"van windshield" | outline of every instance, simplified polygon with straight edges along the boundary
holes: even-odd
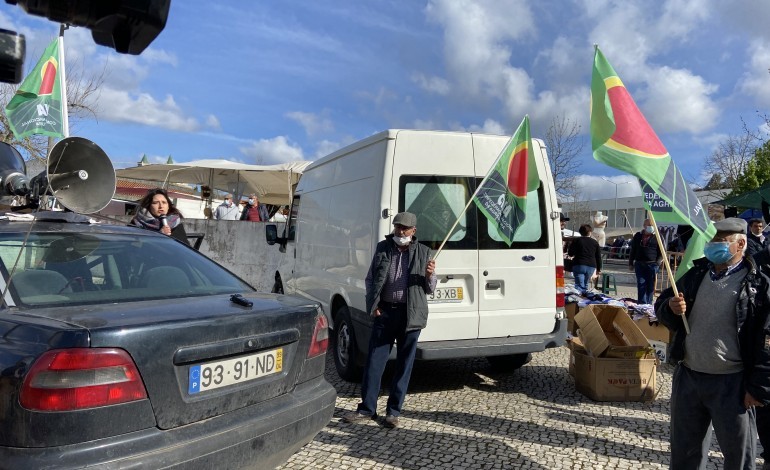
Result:
[[[433,249],[438,248],[451,229],[451,235],[443,249],[457,250],[468,249],[506,249],[547,248],[548,244],[543,184],[536,190],[529,192],[527,196],[527,214],[524,222],[516,232],[510,247],[504,242],[495,225],[484,216],[475,204],[471,204],[467,211],[463,211],[481,178],[442,176],[427,176],[405,175],[400,178],[400,192],[399,211],[408,211],[417,215],[418,240]],[[452,227],[459,215],[459,220],[456,226]]]

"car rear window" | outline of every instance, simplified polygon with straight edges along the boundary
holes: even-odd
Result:
[[[0,260],[5,280],[9,279],[8,288],[18,305],[33,307],[40,306],[114,303],[247,292],[254,290],[234,275],[204,256],[169,237],[145,235],[139,231],[135,234],[120,233],[30,233],[25,241],[26,233],[0,234]]]

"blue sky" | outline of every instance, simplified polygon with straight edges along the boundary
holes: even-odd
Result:
[[[87,29],[73,28],[65,33],[67,64],[80,61],[88,69],[107,68],[108,74],[98,100],[99,119],[72,121],[71,134],[95,140],[111,157],[116,167],[133,166],[145,153],[153,162],[165,162],[170,154],[177,163],[204,158],[223,158],[241,162],[265,164],[314,159],[386,128],[421,128],[511,134],[526,113],[531,116],[533,137],[543,137],[553,116],[565,116],[581,125],[586,144],[580,157],[581,191],[585,198],[614,197],[615,186],[600,179],[602,175],[620,183],[631,178],[593,160],[587,138],[593,43],[598,44],[689,181],[703,182],[703,161],[725,136],[742,132],[741,117],[754,130],[763,123],[756,112],[766,113],[770,105],[770,28],[770,1],[727,2],[715,0],[610,1],[606,0],[501,0],[263,1],[223,1],[173,0],[166,29],[141,56],[120,55],[93,42]],[[0,28],[13,29],[27,35],[27,68],[32,68],[47,43],[59,32],[56,23],[27,15],[18,7],[3,5],[0,9]],[[618,185],[619,196],[638,195],[637,184]]]

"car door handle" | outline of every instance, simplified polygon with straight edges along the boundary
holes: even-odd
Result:
[[[487,282],[485,286],[486,289],[489,290],[493,290],[500,289],[501,287],[501,283],[496,281],[491,281],[493,282]]]

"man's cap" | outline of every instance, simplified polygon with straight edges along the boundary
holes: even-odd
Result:
[[[226,194],[224,197],[224,199],[233,199],[233,198],[232,194]]]
[[[408,212],[403,212],[396,214],[393,220],[393,225],[401,225],[407,227],[416,227],[417,219],[416,215],[412,213]]]
[[[748,224],[744,219],[736,217],[731,217],[714,223],[717,232],[730,233],[746,233]]]
[[[560,221],[568,221],[571,219],[568,217],[566,217],[564,213],[560,213]]]

